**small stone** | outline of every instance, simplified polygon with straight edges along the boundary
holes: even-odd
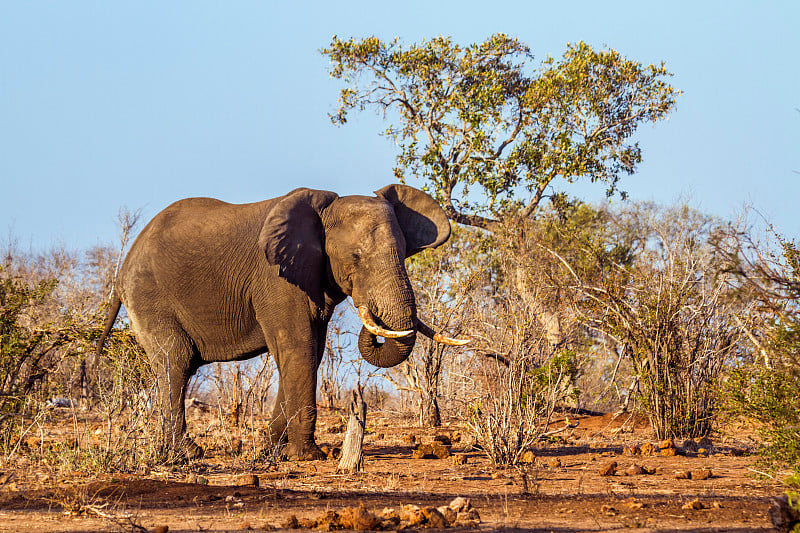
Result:
[[[685,504],[681,507],[682,509],[693,510],[700,510],[705,508],[704,504],[697,499],[695,499]]]
[[[669,457],[678,455],[677,454],[677,452],[676,448],[673,447],[669,448],[662,448],[659,453],[663,456],[667,456]]]
[[[687,452],[697,452],[698,448],[698,446],[697,442],[692,439],[688,439],[684,440],[681,446],[682,449]]]
[[[647,443],[642,444],[640,448],[640,451],[641,455],[645,455],[647,456],[656,454],[655,453],[656,447],[651,443],[649,442],[645,442]]]
[[[642,502],[637,500],[633,498],[627,501],[626,501],[625,505],[631,509],[641,509],[645,506]]]
[[[613,506],[605,504],[607,505],[601,505],[601,513],[607,516],[614,516],[618,514],[618,512]]]
[[[469,499],[462,497],[457,497],[451,501],[448,506],[451,509],[457,512],[464,512],[472,508],[471,502]]]
[[[448,526],[450,526],[454,524],[457,518],[457,512],[447,506],[441,506],[436,509],[443,515],[444,519]]]
[[[522,454],[521,458],[521,462],[529,464],[535,463],[536,457],[533,451],[531,450],[527,450]]]
[[[412,526],[418,526],[423,524],[426,520],[423,514],[421,509],[417,506],[412,504],[402,505],[402,511],[400,515],[401,520],[407,522]]]
[[[669,438],[669,439],[664,440],[659,443],[658,446],[660,449],[675,448],[675,445],[673,439]]]
[[[450,455],[450,451],[448,447],[438,442],[435,442],[431,445],[433,453],[437,458],[442,459],[447,459]]]
[[[432,507],[426,507],[422,509],[422,513],[426,520],[428,526],[432,528],[441,529],[446,528],[448,524],[443,514],[436,509]]]
[[[616,460],[611,462],[607,463],[600,468],[599,473],[600,476],[614,476],[616,472],[617,466]]]
[[[641,449],[637,446],[633,446],[627,447],[627,446],[623,448],[623,452],[622,455],[625,456],[631,456],[640,455],[641,453]]]
[[[625,474],[629,476],[640,475],[645,474],[646,472],[642,467],[634,464],[629,467],[625,470]]]
[[[691,472],[691,480],[706,480],[712,477],[712,471],[706,467],[702,469]]]
[[[169,527],[165,525],[159,525],[161,526],[156,526],[153,531],[155,533],[168,533],[169,529]]]
[[[455,524],[453,525],[464,527],[476,527],[480,522],[480,518],[479,514],[476,509],[470,508],[467,510],[458,512]]]
[[[363,530],[376,530],[381,524],[381,519],[366,510],[362,503],[359,507],[350,509],[349,515],[346,516],[345,510],[341,513],[342,517],[342,524],[346,529]]]
[[[257,475],[251,474],[244,474],[239,476],[236,480],[236,484],[241,486],[258,487],[259,485],[259,479]]]

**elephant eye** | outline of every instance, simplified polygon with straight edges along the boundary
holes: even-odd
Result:
[[[354,263],[358,263],[359,262],[361,258],[361,254],[360,251],[356,251],[351,254],[352,255],[352,259]]]

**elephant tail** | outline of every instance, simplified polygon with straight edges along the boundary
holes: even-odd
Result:
[[[121,300],[117,294],[115,293],[111,301],[111,304],[107,315],[104,329],[97,343],[96,352],[96,356],[99,358],[102,354],[105,340],[113,326],[122,304]]]

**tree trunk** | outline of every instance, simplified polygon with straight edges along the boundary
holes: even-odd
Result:
[[[346,433],[342,447],[341,458],[337,470],[338,473],[355,473],[363,470],[363,441],[366,422],[366,413],[367,407],[363,398],[361,388],[357,385],[353,392],[353,397],[349,407],[350,416],[348,421]]]

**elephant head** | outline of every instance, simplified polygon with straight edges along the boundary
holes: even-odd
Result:
[[[305,291],[313,302],[322,307],[325,293],[336,296],[336,301],[350,295],[364,324],[359,336],[358,346],[361,354],[369,363],[381,367],[394,366],[406,360],[413,349],[417,331],[442,342],[453,344],[465,343],[436,334],[418,318],[414,296],[404,264],[406,258],[424,249],[439,246],[450,237],[450,226],[446,215],[439,205],[426,193],[405,185],[395,184],[376,191],[374,197],[358,196],[339,197],[333,192],[297,189],[282,199],[265,222],[259,239],[269,262],[280,267],[280,275]]]

